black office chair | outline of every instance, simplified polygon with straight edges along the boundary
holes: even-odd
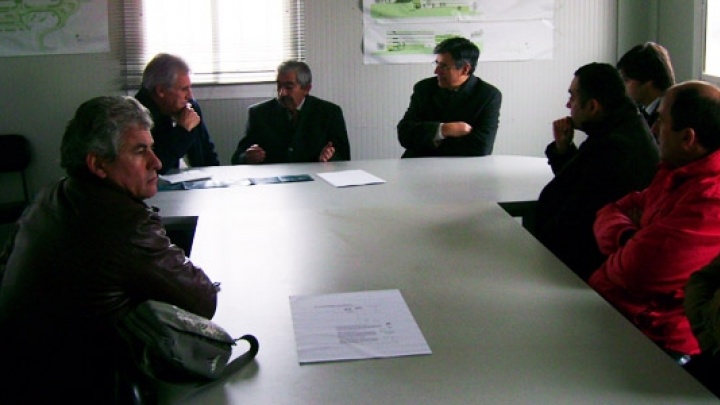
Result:
[[[23,198],[0,203],[0,224],[11,223],[17,221],[29,203],[30,199],[26,175],[26,171],[31,159],[30,145],[28,140],[24,136],[15,134],[5,134],[0,136],[0,173],[19,173],[22,181],[23,191]]]

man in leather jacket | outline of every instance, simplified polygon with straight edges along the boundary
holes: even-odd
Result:
[[[142,202],[157,192],[157,173],[162,165],[153,151],[152,120],[146,109],[132,97],[96,97],[82,104],[66,128],[61,147],[61,165],[68,175],[41,192],[18,222],[14,234],[0,255],[0,374],[3,378],[0,394],[0,403],[84,403],[105,404],[126,402],[117,397],[129,357],[114,324],[140,302],[151,299],[170,303],[208,318],[213,317],[216,306],[216,288],[202,270],[195,265],[167,238],[157,210]]]

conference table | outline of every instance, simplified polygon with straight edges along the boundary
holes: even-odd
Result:
[[[158,207],[168,225],[190,226],[195,230],[190,258],[215,281],[222,282],[215,321],[236,338],[249,332],[258,338],[261,347],[256,359],[228,377],[202,388],[164,386],[160,402],[191,404],[588,404],[682,404],[717,403],[718,399],[697,382],[533,238],[510,209],[534,200],[553,175],[544,158],[516,156],[490,156],[475,158],[400,159],[201,168],[217,184],[230,183],[234,186],[161,192],[147,202]],[[398,289],[433,354],[299,364],[289,297]],[[386,183],[351,187],[334,187],[317,174],[359,169],[383,179]],[[243,186],[242,179],[264,178],[308,173],[314,181]],[[239,342],[236,355],[247,349]]]

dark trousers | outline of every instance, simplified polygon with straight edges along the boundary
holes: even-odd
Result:
[[[692,357],[688,363],[684,365],[684,369],[692,375],[709,390],[715,395],[720,398],[720,357],[706,354],[701,354]]]

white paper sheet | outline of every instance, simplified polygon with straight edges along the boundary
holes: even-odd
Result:
[[[210,175],[199,170],[187,170],[176,174],[172,174],[160,175],[159,178],[172,184],[183,182],[202,180],[209,179],[212,177]]]
[[[305,363],[432,354],[430,349],[403,298],[399,290],[374,291],[305,296],[290,296],[290,302],[299,363]]]
[[[343,171],[330,172],[320,173],[316,174],[335,187],[344,187],[364,185],[379,184],[385,183],[386,181],[363,170],[347,170]]]

